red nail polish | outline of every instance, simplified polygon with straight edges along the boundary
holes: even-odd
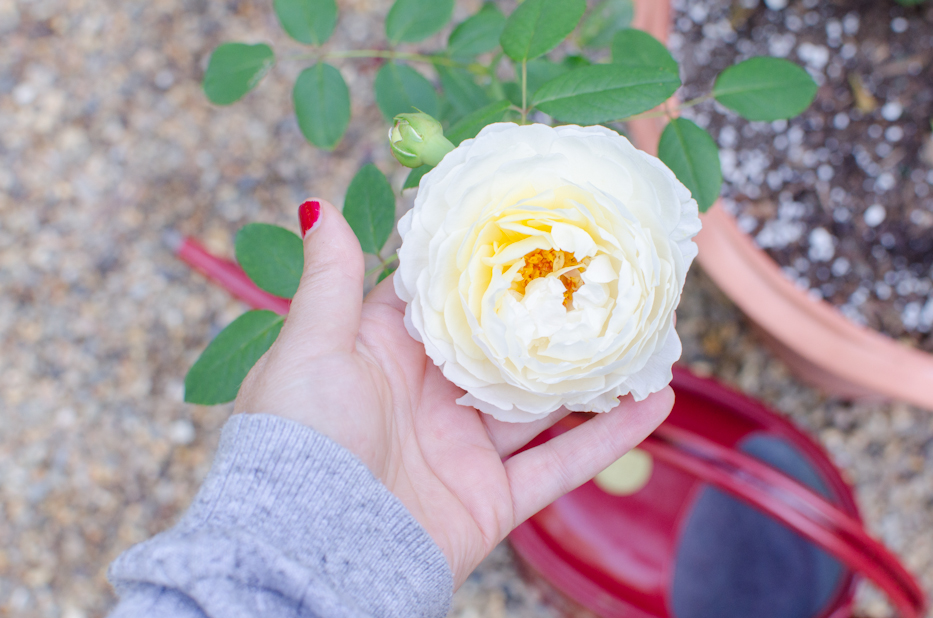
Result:
[[[315,200],[310,200],[305,202],[300,206],[298,211],[302,236],[303,238],[310,228],[311,229],[318,220],[320,216],[321,207],[319,202]]]

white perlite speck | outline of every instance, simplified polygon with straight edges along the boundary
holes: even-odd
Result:
[[[890,142],[897,142],[902,139],[904,134],[903,129],[899,126],[894,126],[888,127],[885,131],[885,138]]]
[[[819,227],[811,231],[808,238],[809,244],[808,256],[811,261],[816,262],[826,262],[832,259],[835,253],[835,239],[825,228]]]
[[[796,36],[790,32],[783,34],[776,34],[771,36],[768,41],[768,45],[769,55],[777,57],[786,57],[793,49],[796,42]]]
[[[860,24],[860,19],[858,13],[848,13],[843,20],[843,25],[845,33],[849,35],[853,35],[857,34]]]
[[[770,220],[765,223],[762,229],[756,237],[756,244],[762,248],[781,248],[785,247],[789,244],[797,241],[803,234],[805,227],[802,223],[783,220]]]
[[[875,183],[875,191],[879,193],[888,191],[892,189],[896,186],[896,180],[893,174],[886,172],[879,175]]]
[[[891,122],[898,120],[903,112],[903,106],[897,101],[890,101],[883,106],[880,111],[881,114],[884,119]]]
[[[906,331],[915,331],[920,323],[920,316],[922,306],[920,302],[911,302],[905,306],[901,314],[902,323]]]
[[[831,269],[832,274],[837,277],[841,277],[846,275],[850,270],[851,265],[848,259],[844,257],[838,257],[833,263]]]
[[[806,42],[798,47],[797,53],[800,59],[804,61],[808,67],[819,70],[823,69],[829,61],[830,53],[827,47]]]
[[[870,227],[875,227],[884,221],[886,217],[886,209],[880,204],[875,204],[866,209],[863,216],[865,223]]]

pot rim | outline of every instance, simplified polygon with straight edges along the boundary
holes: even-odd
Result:
[[[878,332],[854,323],[828,302],[810,297],[786,278],[777,264],[746,235],[718,201],[711,209],[702,215],[703,229],[695,239],[699,249],[698,259],[704,270],[733,302],[777,344],[776,352],[789,364],[798,376],[831,392],[849,397],[879,396],[904,401],[933,411],[933,355],[908,346]],[[670,0],[636,0],[636,18],[632,26],[645,30],[666,44],[671,23]],[[633,140],[648,152],[655,154],[666,120],[659,118],[634,121],[631,128]]]

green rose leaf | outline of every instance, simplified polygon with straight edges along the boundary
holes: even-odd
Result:
[[[664,45],[648,33],[637,29],[628,29],[618,32],[612,39],[612,63],[635,67],[660,68],[676,74],[680,73],[678,64]]]
[[[419,167],[412,169],[407,177],[402,189],[403,191],[405,190],[419,187],[422,177],[434,167],[426,164]]]
[[[420,41],[440,31],[453,15],[454,0],[396,0],[389,12],[386,19],[386,32],[389,42],[393,45],[403,42],[415,42]]]
[[[794,117],[806,109],[814,99],[819,86],[802,67],[786,60],[770,57],[754,57],[726,69],[717,77],[712,94],[716,100],[748,120],[757,121],[770,121]]]
[[[526,72],[529,101],[532,99],[532,95],[546,83],[570,71],[570,67],[562,63],[556,63],[543,59],[538,59],[527,63]]]
[[[260,223],[253,223],[242,228],[236,235],[235,248],[237,261],[252,281],[260,288],[276,296],[292,298],[297,290],[303,269],[303,244],[299,236],[288,230],[278,226]]]
[[[688,119],[678,118],[669,123],[663,132],[659,143],[658,156],[675,174],[680,181],[689,189],[698,203],[700,212],[706,212],[713,204],[719,196],[722,183],[722,175],[718,148],[712,137],[703,129]]]
[[[448,52],[451,57],[471,57],[494,50],[499,44],[499,40],[507,19],[495,4],[487,1],[478,12],[458,25],[451,34],[448,41]]]
[[[548,82],[537,91],[533,100],[534,106],[560,121],[582,124],[596,124],[624,118],[649,110],[666,101],[677,89],[681,83],[677,74],[661,69],[608,64],[582,67],[560,76]]]
[[[489,96],[474,80],[471,74],[463,69],[438,66],[437,70],[448,101],[456,113],[460,116],[468,114],[486,105],[490,102]]]
[[[385,267],[377,279],[377,284],[382,281],[394,272],[398,268],[397,263],[390,266]]]
[[[321,45],[327,41],[333,33],[337,21],[338,11],[335,0],[274,0],[273,6],[282,28],[294,39],[308,45]]]
[[[263,310],[246,312],[220,332],[208,346],[188,372],[185,379],[185,402],[202,405],[214,405],[232,401],[236,396],[242,382],[252,367],[271,346],[277,337],[284,322],[284,317],[271,311]]]
[[[569,70],[586,66],[589,66],[593,64],[591,60],[584,56],[580,55],[568,55],[562,60],[561,64]]]
[[[500,39],[503,50],[513,61],[520,62],[536,58],[552,50],[568,35],[573,31],[586,9],[585,0],[526,0],[508,17]]]
[[[475,137],[486,125],[502,121],[505,114],[511,107],[511,103],[505,99],[490,104],[466,116],[450,128],[445,135],[454,145],[459,145],[462,141]]]
[[[521,85],[516,82],[504,82],[502,86],[504,96],[514,105],[520,108],[522,105],[522,98]],[[534,98],[529,96],[529,100]]]
[[[389,238],[395,222],[395,195],[385,175],[374,164],[366,164],[355,176],[347,190],[343,213],[360,242],[363,251],[376,256]]]
[[[391,62],[387,62],[377,73],[374,84],[376,102],[387,121],[391,122],[395,116],[401,113],[411,113],[419,110],[437,118],[439,106],[437,94],[432,84],[412,67]]]
[[[240,99],[256,85],[274,64],[275,58],[272,49],[266,44],[249,45],[242,43],[225,43],[218,46],[211,55],[203,81],[203,89],[208,99],[213,103],[219,105],[228,105]]]
[[[629,28],[634,16],[634,6],[632,0],[605,0],[594,8],[590,14],[585,18],[579,30],[578,39],[581,46],[591,48],[597,48],[604,47],[610,44],[616,32]]]
[[[319,63],[302,71],[295,83],[293,90],[293,101],[299,126],[306,139],[314,145],[330,151],[339,143],[347,128],[350,118],[350,107],[349,90],[340,72],[334,67],[325,63]]]

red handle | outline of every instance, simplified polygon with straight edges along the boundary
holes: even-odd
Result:
[[[865,575],[886,592],[905,618],[919,618],[924,614],[926,602],[922,590],[914,578],[884,546],[867,535],[860,523],[797,481],[753,458],[718,444],[689,431],[664,423],[640,446],[654,457],[701,479],[740,498],[789,526],[836,557],[850,568]]]
[[[266,309],[271,310],[281,315],[287,315],[290,304],[290,300],[272,295],[257,287],[237,264],[217,257],[210,253],[196,241],[190,238],[183,238],[174,250],[177,257],[202,274],[215,282],[230,293],[255,309]]]

